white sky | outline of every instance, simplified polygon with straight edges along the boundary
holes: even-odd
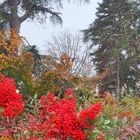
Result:
[[[64,4],[64,7],[62,11],[61,12],[62,14],[63,24],[62,26],[58,25],[55,26],[49,22],[46,22],[48,23],[42,25],[36,22],[24,22],[21,27],[21,35],[25,37],[29,42],[32,45],[37,45],[40,51],[43,52],[45,51],[47,46],[47,42],[50,40],[52,35],[54,35],[58,34],[62,31],[64,30],[68,30],[74,32],[76,32],[80,30],[88,28],[89,24],[92,23],[95,18],[95,14],[97,6],[97,2],[101,2],[103,0],[89,0],[92,1],[88,4],[84,4],[80,5],[74,3],[68,4],[69,3]]]

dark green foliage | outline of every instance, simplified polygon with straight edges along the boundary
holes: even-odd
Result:
[[[101,82],[101,87],[103,91],[106,90],[112,90],[116,92],[116,94],[120,93],[120,92],[123,88],[129,91],[133,90],[137,90],[137,83],[139,82],[140,78],[138,73],[139,69],[138,65],[140,64],[138,56],[140,54],[139,37],[139,22],[138,22],[140,19],[138,15],[138,3],[134,1],[133,2],[128,0],[103,0],[103,2],[99,4],[99,6],[97,9],[96,15],[97,17],[93,23],[91,24],[87,30],[84,30],[85,41],[91,41],[93,44],[92,48],[94,52],[90,55],[93,57],[93,62],[95,63],[97,72],[102,72],[107,68],[111,68],[111,72],[108,77]]]

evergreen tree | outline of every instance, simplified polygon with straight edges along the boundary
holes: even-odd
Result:
[[[84,30],[85,41],[89,40],[93,42],[93,46],[92,47],[94,52],[92,53],[94,64],[95,62],[97,72],[102,72],[105,68],[110,68],[111,70],[110,74],[101,82],[101,86],[102,90],[109,90],[113,89],[113,91],[115,91],[117,97],[119,97],[120,92],[123,87],[129,91],[136,88],[136,84],[138,83],[139,79],[137,76],[138,68],[138,58],[137,58],[139,51],[139,36],[137,20],[138,22],[139,18],[137,15],[138,7],[137,3],[127,0],[103,0],[103,2],[99,4],[99,6],[96,13],[97,18],[96,19],[90,26],[87,30]],[[134,67],[135,71],[131,69],[133,69]]]
[[[1,28],[8,27],[10,26],[10,28],[15,28],[19,34],[21,23],[22,23],[26,20],[29,19],[31,20],[36,19],[40,22],[42,23],[43,21],[46,22],[46,19],[50,18],[51,20],[52,21],[56,23],[57,22],[61,23],[62,22],[61,15],[60,17],[61,13],[57,10],[63,8],[63,0],[2,0],[4,1],[0,1],[0,24]],[[88,0],[77,0],[79,1],[83,1],[88,2]]]

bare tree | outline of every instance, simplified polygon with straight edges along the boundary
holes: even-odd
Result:
[[[90,51],[89,47],[90,47],[89,43],[87,44],[85,44],[83,43],[81,37],[80,39],[80,34],[73,35],[75,34],[68,32],[70,31],[65,31],[63,32],[62,32],[58,35],[52,37],[52,42],[51,40],[48,44],[48,51],[49,55],[53,56],[55,59],[60,60],[60,56],[64,53],[67,53],[71,59],[73,65],[72,66],[71,72],[74,74],[80,74],[85,76],[89,76],[93,70],[93,66],[90,60],[89,53],[90,55]]]

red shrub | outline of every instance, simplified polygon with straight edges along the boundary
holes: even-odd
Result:
[[[76,101],[74,97],[72,95],[72,90],[70,89],[68,89],[65,98],[61,99],[55,97],[53,93],[51,93],[47,96],[49,97],[42,96],[41,101],[43,107],[41,111],[41,117],[45,119],[46,115],[48,115],[50,116],[46,125],[46,127],[50,128],[47,130],[46,131],[46,138],[57,138],[65,140],[68,138],[71,138],[79,140],[84,140],[87,136],[85,132],[84,131],[85,128],[87,128],[91,127],[90,124],[87,124],[86,119],[95,120],[97,115],[100,113],[102,107],[100,103],[96,104],[93,105],[90,109],[84,110],[77,114],[76,109]]]
[[[98,103],[93,105],[88,109],[82,110],[79,114],[78,118],[81,124],[82,129],[83,128],[87,128],[91,127],[89,123],[88,125],[87,119],[94,120],[95,120],[97,115],[98,115],[101,110],[102,106],[101,103]]]
[[[72,138],[78,140],[82,140],[86,139],[87,135],[85,132],[85,128],[91,130],[94,126],[91,125],[93,124],[88,124],[86,120],[88,119],[92,121],[96,119],[97,115],[101,112],[102,107],[103,106],[99,103],[93,105],[89,108],[77,113],[77,109],[76,100],[73,96],[71,87],[69,88],[64,98],[62,99],[61,100],[58,96],[57,98],[53,93],[51,93],[47,96],[42,96],[40,100],[42,104],[40,104],[39,100],[34,100],[34,104],[28,103],[26,103],[27,107],[22,115],[17,119],[13,119],[10,122],[2,121],[1,124],[4,124],[6,129],[1,132],[0,133],[1,136],[10,136],[14,138],[15,138],[15,134],[20,134],[20,138],[23,139],[37,140],[42,139],[54,139],[67,140],[68,138]],[[14,80],[10,79],[11,78],[6,78],[0,75],[0,105],[3,109],[2,116],[12,118],[19,115],[23,110],[24,108],[22,100],[22,96],[16,92],[16,88],[14,84]],[[30,105],[29,109],[28,105]],[[30,108],[31,106],[32,104],[32,108]]]
[[[12,118],[18,115],[23,111],[24,107],[22,101],[22,95],[17,93],[16,90],[16,88],[14,84],[14,80],[10,78],[6,78],[3,76],[1,76],[0,83],[0,107],[2,107],[4,109],[2,113],[3,118],[4,117],[8,117]]]

